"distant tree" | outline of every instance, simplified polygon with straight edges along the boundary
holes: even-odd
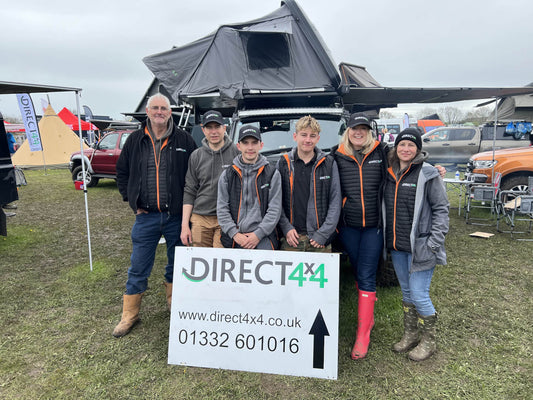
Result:
[[[392,112],[388,110],[381,110],[379,114],[379,118],[382,119],[388,119],[397,118],[395,114]]]
[[[471,110],[466,113],[464,120],[464,122],[470,122],[476,125],[479,125],[486,122],[490,119],[493,113],[493,106],[485,106],[483,107],[475,107]]]
[[[449,125],[458,124],[464,121],[464,112],[460,108],[452,106],[446,106],[439,108],[438,113],[441,118],[445,123]]]
[[[433,114],[438,114],[438,113],[437,109],[429,107],[426,107],[417,112],[418,118],[419,119],[420,119],[424,118]]]
[[[4,120],[10,123],[22,124],[22,119],[21,117],[5,116],[4,115]]]

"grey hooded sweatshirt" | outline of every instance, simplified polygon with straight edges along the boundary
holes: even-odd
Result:
[[[226,168],[232,165],[233,160],[239,153],[235,144],[231,142],[228,136],[224,134],[224,144],[222,148],[215,151],[210,148],[205,137],[202,141],[202,146],[192,153],[189,160],[184,191],[183,203],[193,205],[193,213],[201,215],[216,215],[217,201],[217,193],[218,181],[221,174]]]
[[[227,171],[223,172],[220,178],[218,186],[217,215],[219,224],[223,232],[228,234],[232,238],[237,233],[248,233],[253,232],[260,240],[257,249],[272,249],[267,236],[275,230],[281,214],[281,180],[279,171],[275,170],[270,183],[271,187],[269,197],[268,208],[264,217],[261,216],[261,210],[257,198],[255,187],[255,180],[257,172],[260,168],[268,163],[267,159],[261,155],[255,164],[247,164],[242,162],[241,154],[233,159],[233,163],[242,171],[242,192],[241,207],[239,213],[239,221],[234,221],[231,215],[229,203],[230,199],[230,195],[228,191]],[[268,242],[263,246],[264,241]]]

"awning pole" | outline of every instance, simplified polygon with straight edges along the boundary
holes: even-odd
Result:
[[[89,258],[90,264],[90,271],[93,271],[92,255],[91,248],[91,240],[89,219],[88,206],[87,188],[86,181],[86,172],[84,159],[83,154],[84,156],[83,142],[81,124],[80,105],[79,98],[80,96],[79,91],[76,91],[76,100],[78,120],[78,129],[80,145],[80,149],[82,161],[81,166],[82,164],[83,187],[85,204],[85,210],[87,231],[88,245]]]

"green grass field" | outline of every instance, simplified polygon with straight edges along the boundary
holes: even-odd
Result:
[[[119,195],[114,180],[103,180],[88,192],[94,271],[89,270],[88,252],[83,192],[75,190],[68,170],[26,171],[28,186],[20,188],[17,215],[8,219],[8,237],[0,237],[0,399],[407,399],[529,399],[533,392],[532,343],[533,335],[532,268],[533,242],[517,242],[507,234],[497,233],[494,226],[468,226],[455,208],[450,211],[450,232],[447,238],[448,265],[437,267],[432,286],[432,298],[440,316],[438,327],[438,353],[428,361],[415,363],[391,351],[390,347],[401,335],[402,323],[400,288],[378,288],[375,326],[367,359],[355,362],[348,357],[355,336],[356,296],[348,265],[341,268],[339,347],[339,372],[337,381],[167,365],[169,318],[161,283],[165,258],[164,246],[160,246],[150,284],[141,309],[142,322],[127,337],[116,339],[110,335],[121,314],[121,302],[131,250],[130,231],[134,216]],[[490,239],[471,238],[468,234],[479,230],[496,234]],[[457,205],[457,197],[451,194],[452,207]]]

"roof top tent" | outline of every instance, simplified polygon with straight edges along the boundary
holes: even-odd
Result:
[[[226,116],[231,116],[236,109],[264,107],[271,103],[277,106],[316,105],[326,106],[341,102],[341,78],[330,53],[319,34],[294,0],[281,1],[281,7],[266,16],[243,23],[223,25],[211,34],[192,43],[157,54],[145,57],[143,61],[156,77],[151,87],[160,83],[175,101],[193,104],[200,112],[213,108],[219,110]]]
[[[497,113],[500,121],[526,121],[533,122],[533,95],[529,94],[524,95],[505,97],[500,100],[497,105],[498,111]],[[527,87],[533,87],[533,83],[529,83]],[[481,105],[488,104],[486,103]]]

